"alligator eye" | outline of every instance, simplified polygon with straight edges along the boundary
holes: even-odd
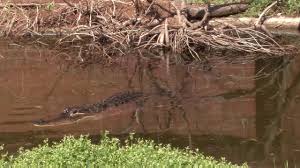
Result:
[[[71,112],[70,110],[69,116],[72,117],[78,113],[78,111],[76,110],[72,110]]]
[[[68,107],[64,109],[63,114],[69,114],[71,112],[71,108]]]
[[[77,112],[77,110],[73,108],[68,107],[67,109],[66,107],[62,114],[63,116],[68,117],[73,117]]]

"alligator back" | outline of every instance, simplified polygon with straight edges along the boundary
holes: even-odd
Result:
[[[143,93],[138,91],[127,91],[123,92],[117,93],[101,101],[94,104],[89,104],[77,106],[74,106],[65,108],[63,115],[68,116],[70,116],[70,114],[75,112],[84,113],[98,113],[103,111],[111,107],[117,106],[128,103],[132,101],[136,101],[139,98],[143,96]]]
[[[124,92],[121,92],[114,95],[106,99],[101,103],[104,104],[105,104],[110,107],[112,106],[116,106],[127,103],[131,101],[134,101],[143,96],[143,93],[138,91],[128,91]]]

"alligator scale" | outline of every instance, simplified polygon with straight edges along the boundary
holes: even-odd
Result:
[[[130,102],[135,102],[137,106],[137,109],[142,106],[142,102],[144,102],[140,99],[143,98],[143,93],[138,91],[124,91],[126,92],[121,92],[114,95],[94,104],[89,104],[85,105],[75,106],[65,108],[63,112],[57,117],[53,119],[47,120],[43,120],[35,121],[32,123],[36,126],[42,127],[55,126],[71,124],[88,117],[92,117],[108,109],[113,107],[117,107],[123,104],[126,104]]]

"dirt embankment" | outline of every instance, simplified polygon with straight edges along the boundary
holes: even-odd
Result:
[[[1,1],[1,3],[5,3],[8,2],[13,3],[24,4],[35,3],[39,4],[46,3],[53,3],[51,2],[60,3],[64,3],[64,1],[62,0],[9,0],[11,1],[3,0],[5,1]],[[73,3],[77,3],[81,0],[68,0],[68,1]]]
[[[274,17],[269,17],[265,20],[264,24],[267,28],[275,30],[289,30],[296,31],[300,32],[300,17],[280,16],[272,16]],[[215,19],[215,20],[214,24],[217,25],[218,23],[227,24],[232,24],[236,26],[251,26],[258,22],[258,18],[250,17],[239,17],[241,18],[233,17],[228,17],[226,18],[221,18]],[[76,4],[82,2],[81,0],[55,0],[51,1],[47,0],[12,0],[8,1],[1,1],[0,3],[5,4],[5,3],[22,4],[39,4],[56,3],[63,4],[66,2],[73,3],[71,4]],[[166,2],[168,3],[161,3],[162,6],[169,11],[175,9],[171,9],[172,5],[167,1]],[[134,15],[134,9],[130,8],[129,10],[123,11],[125,15],[132,16]],[[189,5],[193,7],[191,11],[192,14],[194,12],[201,6],[199,5]],[[180,7],[180,2],[175,5]],[[203,8],[204,5],[201,5]],[[195,16],[198,14],[194,14]],[[177,20],[173,20],[173,22]],[[170,24],[170,19],[169,22]]]

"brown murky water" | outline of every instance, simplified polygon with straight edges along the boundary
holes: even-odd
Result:
[[[98,135],[102,130],[109,130],[112,134],[119,135],[130,132],[134,132],[159,142],[170,143],[175,146],[184,147],[198,148],[206,154],[218,157],[224,157],[235,163],[247,162],[254,167],[271,167],[275,165],[281,166],[284,161],[288,161],[290,166],[299,165],[300,159],[300,116],[299,112],[300,78],[300,61],[297,57],[290,61],[286,58],[269,59],[236,63],[226,63],[226,61],[212,61],[210,68],[195,64],[187,65],[170,61],[171,55],[167,55],[162,59],[155,58],[151,59],[142,58],[138,59],[134,56],[119,58],[111,65],[91,65],[84,68],[68,66],[67,61],[61,61],[57,52],[31,46],[19,46],[12,42],[0,41],[0,144],[5,144],[6,150],[13,151],[21,146],[30,147],[40,143],[42,139],[49,138],[56,139],[69,134],[77,135],[82,134]],[[32,121],[43,118],[47,119],[58,115],[68,106],[97,102],[114,94],[126,90],[140,90],[149,96],[144,104],[143,113],[140,119],[144,126],[144,131],[138,123],[131,124],[131,117],[136,108],[135,103],[130,103],[111,109],[100,114],[97,119],[81,121],[76,124],[49,128],[40,128],[33,126]],[[255,74],[259,75],[255,79]]]

